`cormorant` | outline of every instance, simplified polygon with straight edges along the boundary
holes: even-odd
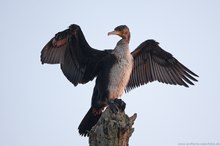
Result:
[[[111,109],[117,112],[117,108],[114,108],[114,104],[118,98],[126,91],[127,92],[135,88],[153,81],[158,81],[163,83],[183,86],[188,87],[188,84],[194,85],[192,81],[197,81],[196,77],[198,76],[182,64],[171,54],[162,49],[159,45],[159,43],[154,40],[147,40],[140,44],[134,51],[130,53],[129,49],[130,33],[129,28],[125,25],[121,25],[115,28],[114,31],[108,33],[108,35],[119,35],[121,38],[113,50],[98,50],[91,47],[87,42],[80,27],[73,23],[69,28],[61,32],[58,32],[44,47],[41,52],[41,60],[42,64],[46,63],[51,64],[60,64],[62,72],[71,83],[76,87],[79,83],[84,84],[96,78],[96,83],[93,92],[91,106],[78,128],[80,134],[84,136],[88,135],[88,131],[96,124],[101,115],[103,108],[109,105],[113,105]]]

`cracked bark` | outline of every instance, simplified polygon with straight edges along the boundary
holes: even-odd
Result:
[[[136,112],[133,116],[129,117],[124,113],[126,112],[119,112],[115,114],[108,108],[103,112],[103,113],[96,125],[91,129],[89,136],[89,146],[128,146],[129,140],[129,139],[134,131],[134,127],[133,129],[132,126],[137,116]]]

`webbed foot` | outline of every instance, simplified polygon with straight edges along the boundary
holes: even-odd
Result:
[[[120,111],[121,112],[123,112],[125,110],[126,104],[122,99],[117,99],[109,101],[108,106],[109,104],[109,107],[113,113],[116,113]]]

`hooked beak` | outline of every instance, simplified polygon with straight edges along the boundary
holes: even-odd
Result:
[[[121,33],[118,31],[111,31],[113,32],[108,32],[108,36],[111,35],[119,35],[120,37]]]

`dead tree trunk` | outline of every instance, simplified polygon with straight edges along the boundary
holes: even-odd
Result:
[[[137,116],[136,112],[133,116],[129,117],[123,112],[119,112],[116,114],[112,113],[112,112],[108,107],[103,113],[97,124],[91,129],[89,136],[89,145],[92,146],[128,146],[129,139],[132,134],[134,130],[132,127]]]

